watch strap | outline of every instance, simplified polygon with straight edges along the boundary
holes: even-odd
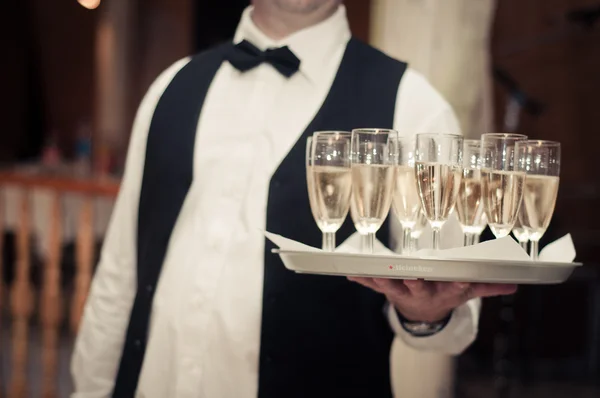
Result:
[[[404,330],[408,333],[415,337],[428,337],[436,334],[443,330],[450,321],[452,317],[453,311],[446,317],[440,321],[431,323],[432,322],[412,321],[407,319],[397,310],[395,310],[401,325]]]

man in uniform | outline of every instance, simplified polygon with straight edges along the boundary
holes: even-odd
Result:
[[[403,132],[457,132],[459,128],[451,108],[423,77],[402,63],[351,37],[344,7],[339,0],[255,0],[243,13],[234,40],[172,65],[154,82],[141,104],[133,128],[124,178],[85,310],[72,364],[77,398],[106,397],[205,397],[209,398],[356,397],[390,397],[389,349],[395,334],[413,347],[455,354],[462,352],[476,337],[479,297],[513,293],[515,286],[344,278],[295,274],[286,270],[260,231],[267,230],[318,247],[321,235],[310,213],[304,167],[305,139],[317,130],[349,130],[360,127],[394,128]],[[342,241],[354,233],[349,219],[337,234]],[[388,227],[383,227],[379,239],[389,240]]]

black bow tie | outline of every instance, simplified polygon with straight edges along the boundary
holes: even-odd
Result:
[[[264,62],[269,63],[283,75],[289,78],[299,69],[300,61],[292,51],[286,46],[278,48],[272,48],[262,51],[248,41],[244,40],[236,45],[231,47],[227,52],[225,59],[231,63],[234,67],[242,72],[247,71],[255,67]]]

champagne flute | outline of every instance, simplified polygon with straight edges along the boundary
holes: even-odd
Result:
[[[360,234],[368,236],[364,241],[364,252],[373,253],[375,235],[385,220],[390,209],[394,187],[395,166],[397,162],[397,143],[398,135],[396,131],[384,129],[354,129],[352,133],[352,198],[355,216],[355,227]]]
[[[464,245],[466,246],[475,244],[479,236],[483,231],[486,225],[486,221],[482,197],[480,168],[481,164],[480,160],[481,140],[464,140],[463,147],[463,163],[462,178],[456,204],[456,210],[464,235]]]
[[[514,226],[522,199],[525,180],[525,173],[520,161],[524,153],[524,147],[517,145],[527,139],[526,135],[516,134],[491,133],[482,135],[481,150],[481,168],[482,190],[484,205],[489,227],[497,239],[508,235]]]
[[[402,254],[406,254],[410,251],[411,237],[411,232],[414,227],[421,210],[421,205],[417,187],[414,166],[414,150],[415,146],[414,141],[411,137],[398,137],[398,160],[395,175],[395,185],[392,202],[392,207],[395,214],[403,229],[402,250]]]
[[[314,218],[323,235],[322,249],[326,251],[335,251],[335,234],[343,223],[349,210],[351,190],[350,148],[351,136],[349,132],[327,131],[314,133],[307,145],[307,182],[311,209]]]
[[[522,204],[523,210],[520,222],[527,232],[531,243],[530,253],[533,260],[538,260],[539,241],[547,229],[553,214],[558,193],[559,181],[561,147],[559,142],[536,140],[530,140],[519,144],[526,150],[522,160],[523,167],[527,175],[525,181]]]
[[[515,237],[523,249],[527,252],[528,248],[529,235],[527,230],[523,226],[520,221],[524,216],[523,212],[525,211],[525,207],[522,202],[512,232]]]
[[[423,209],[433,231],[433,250],[439,250],[441,229],[443,225],[447,220],[455,205],[462,177],[462,161],[463,139],[461,135],[443,134],[417,134],[415,170],[418,189]]]

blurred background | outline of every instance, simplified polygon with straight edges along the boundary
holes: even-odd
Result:
[[[73,339],[116,193],[135,109],[154,78],[174,61],[231,38],[248,0],[4,0],[0,17],[0,88],[0,231],[0,316],[0,397],[66,397],[71,389],[68,366]],[[397,397],[600,397],[600,211],[600,181],[597,164],[600,133],[597,96],[600,89],[600,0],[345,0],[353,34],[404,61],[425,75],[455,108],[465,135],[475,138],[489,131],[518,131],[532,137],[562,142],[561,183],[554,218],[540,245],[571,232],[582,266],[565,285],[556,286],[523,286],[513,298],[484,300],[477,343],[456,360],[411,351],[406,347],[394,347],[394,368],[400,375],[396,383]]]

